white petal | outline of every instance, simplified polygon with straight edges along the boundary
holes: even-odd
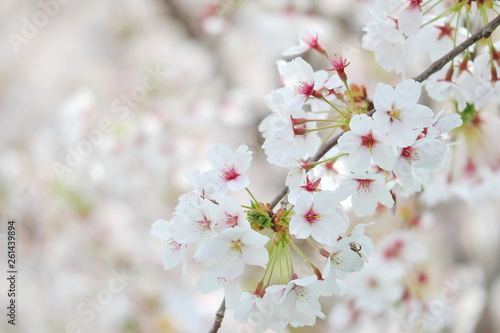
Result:
[[[420,131],[418,130],[413,130],[406,125],[406,124],[399,121],[392,122],[391,130],[387,134],[389,138],[393,144],[400,147],[404,147],[411,146],[415,141]]]
[[[303,44],[299,45],[293,46],[289,48],[282,53],[283,56],[294,56],[299,55],[306,52],[310,50],[312,48],[308,45],[306,44]]]
[[[349,155],[348,162],[349,166],[353,172],[357,173],[361,173],[365,172],[368,168],[370,164],[371,158],[371,154],[369,150],[370,149],[360,147]]]
[[[391,109],[395,100],[395,93],[393,88],[389,85],[378,82],[376,90],[373,97],[374,106],[376,110],[380,112],[392,110]]]
[[[373,118],[375,123],[374,130],[374,132],[378,134],[379,135],[384,135],[390,131],[391,127],[391,123],[389,115],[384,111],[374,112]]]
[[[171,222],[163,219],[157,219],[153,224],[150,231],[151,235],[166,241],[172,237],[172,227]]]
[[[360,147],[361,143],[361,138],[359,135],[352,131],[347,131],[349,132],[346,132],[339,138],[338,143],[338,147],[340,152],[350,153],[351,152]]]
[[[373,185],[373,192],[375,196],[378,201],[379,202],[389,208],[392,208],[394,204],[394,201],[392,196],[383,183],[379,183],[379,181],[376,181]]]
[[[369,117],[365,114],[361,114],[359,115],[354,115],[351,119],[349,125],[350,129],[356,133],[361,135],[365,135],[369,134],[373,127],[373,119]]]
[[[412,107],[408,108],[405,113],[405,117],[407,117],[409,123],[411,120],[411,126],[414,128],[420,128],[427,127],[433,124],[433,120],[434,114],[432,110],[426,106],[418,104]]]
[[[289,230],[291,234],[295,235],[295,237],[300,239],[304,239],[309,237],[311,233],[311,227],[309,223],[305,220],[303,216],[298,216],[296,215],[291,219],[289,227]]]
[[[384,170],[392,170],[393,167],[396,160],[396,155],[391,147],[381,143],[377,143],[377,145],[372,148],[372,157],[374,162]]]
[[[397,108],[404,108],[409,107],[415,105],[420,97],[421,91],[421,85],[419,82],[409,79],[407,79],[398,84],[395,89],[395,95],[396,93],[395,101]]]
[[[370,215],[374,213],[377,206],[377,201],[375,197],[374,197],[372,193],[361,193],[356,192],[352,197],[352,204],[354,212],[358,217]]]
[[[264,267],[267,263],[269,259],[269,257],[267,249],[263,247],[262,248],[252,247],[251,251],[245,251],[243,254],[242,258],[246,264],[251,265],[255,265]]]

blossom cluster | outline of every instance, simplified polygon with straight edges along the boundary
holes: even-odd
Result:
[[[375,60],[386,70],[403,74],[403,79],[394,86],[379,82],[370,98],[363,83],[353,82],[346,69],[351,63],[341,55],[329,53],[319,41],[317,32],[305,27],[300,34],[298,44],[282,52],[292,60],[279,60],[277,66],[281,87],[266,95],[265,100],[271,112],[258,126],[265,140],[262,146],[269,163],[286,169],[285,196],[278,197],[276,202],[266,203],[256,199],[250,190],[250,181],[246,174],[253,156],[246,145],[234,149],[216,143],[208,150],[208,158],[213,169],[203,172],[195,169],[185,174],[195,189],[181,197],[171,220],[158,219],[152,226],[151,234],[165,240],[164,267],[169,270],[182,262],[186,270],[188,247],[194,247],[194,259],[203,265],[205,271],[197,286],[204,293],[224,288],[227,307],[233,310],[237,321],[251,324],[258,333],[270,329],[279,332],[289,325],[295,327],[315,324],[317,318],[327,318],[321,309],[320,296],[345,295],[348,302],[335,307],[330,320],[333,326],[353,328],[364,317],[386,318],[388,308],[398,302],[404,302],[408,309],[425,308],[425,303],[407,288],[404,281],[414,265],[425,259],[425,249],[409,230],[398,230],[375,244],[365,233],[375,222],[352,225],[348,214],[362,217],[396,209],[397,201],[423,192],[447,165],[453,153],[451,130],[480,124],[479,109],[498,93],[496,71],[500,59],[496,44],[490,43],[486,51],[473,57],[469,51],[429,78],[405,79],[415,49],[426,52],[434,62],[468,36],[467,28],[451,25],[457,18],[478,15],[487,18],[487,4],[478,4],[475,10],[467,2],[457,1],[449,8],[439,2],[426,8],[418,1],[377,1],[365,30],[362,46],[375,52]],[[247,265],[263,267],[263,271],[253,291],[242,291],[240,279]],[[434,110],[420,102],[423,87],[435,101],[453,98],[454,104]],[[317,71],[300,55],[315,51],[326,58],[328,65]],[[241,203],[227,193],[247,191],[250,203]],[[427,282],[425,271],[416,271],[413,277],[417,284]],[[282,208],[274,210],[279,201]]]

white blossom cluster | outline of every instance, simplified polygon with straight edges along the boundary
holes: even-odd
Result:
[[[425,308],[425,301],[416,297],[415,291],[404,284],[413,266],[426,258],[426,250],[409,230],[400,230],[383,238],[374,244],[364,231],[375,222],[350,225],[349,213],[362,217],[396,208],[398,200],[411,197],[431,186],[437,174],[445,169],[452,152],[451,129],[482,125],[479,109],[498,93],[496,74],[500,59],[496,44],[490,43],[486,51],[476,55],[469,50],[426,80],[405,79],[417,49],[427,53],[432,61],[437,60],[470,35],[466,28],[457,24],[459,18],[483,17],[487,18],[487,3],[475,7],[459,0],[444,9],[444,4],[418,1],[376,1],[371,20],[366,25],[362,46],[375,52],[375,60],[386,70],[404,74],[403,78],[394,86],[379,82],[371,98],[362,83],[356,83],[345,73],[350,62],[338,54],[331,54],[318,42],[318,33],[307,27],[300,33],[298,44],[284,51],[283,56],[296,57],[289,61],[279,60],[277,64],[281,86],[264,98],[271,112],[258,126],[265,140],[262,146],[269,163],[287,169],[286,200],[282,197],[272,205],[256,199],[250,190],[251,183],[246,174],[253,156],[246,145],[235,150],[217,143],[210,148],[207,157],[213,169],[203,172],[195,169],[185,174],[195,189],[181,197],[171,220],[158,219],[152,226],[151,234],[165,241],[164,268],[169,269],[183,262],[185,272],[188,247],[194,247],[194,259],[206,269],[197,286],[204,293],[224,288],[227,308],[233,309],[236,321],[249,324],[259,333],[269,329],[279,332],[289,325],[295,327],[314,325],[317,318],[327,318],[321,309],[320,296],[345,295],[346,302],[337,304],[330,319],[332,325],[343,329],[359,327],[360,322],[369,317],[381,323],[388,318],[393,304],[402,303],[407,312]],[[242,291],[240,280],[247,265],[263,267],[263,271],[253,291]],[[315,71],[300,55],[315,50],[328,60],[330,67]],[[420,102],[423,86],[435,101],[454,99],[453,107],[447,105],[437,112]],[[227,193],[246,190],[250,197],[250,204],[240,202]],[[428,280],[424,272],[414,272],[413,283],[422,284]],[[281,201],[281,209],[273,207]]]

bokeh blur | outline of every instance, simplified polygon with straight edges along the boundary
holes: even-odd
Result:
[[[17,221],[18,310],[16,327],[6,323],[4,310],[0,311],[0,331],[48,333],[83,332],[207,332],[224,294],[220,291],[205,296],[195,288],[202,269],[191,263],[184,280],[180,268],[164,272],[162,262],[163,243],[150,235],[151,224],[158,218],[170,219],[178,197],[191,187],[182,174],[191,168],[208,169],[206,150],[216,141],[234,148],[245,143],[255,152],[250,174],[252,192],[262,201],[270,201],[283,186],[284,170],[268,165],[260,146],[263,142],[256,127],[269,112],[262,98],[279,85],[276,63],[285,49],[296,43],[299,30],[306,25],[317,30],[323,44],[329,51],[346,53],[351,64],[347,69],[353,80],[365,84],[371,97],[377,82],[397,83],[398,78],[383,71],[374,61],[372,54],[359,48],[367,1],[319,0],[139,0],[24,0],[3,0],[0,5],[0,148],[0,210],[2,239],[0,285],[0,308],[7,307],[4,251],[8,219]],[[428,289],[429,299],[438,298],[446,284],[459,276],[464,285],[452,306],[455,318],[447,330],[451,332],[496,332],[500,330],[499,221],[498,175],[491,175],[491,183],[477,189],[476,202],[469,198],[473,190],[460,183],[454,196],[449,187],[438,188],[427,196],[428,202],[437,202],[424,219],[428,225],[421,236],[430,253],[426,264],[434,287]],[[399,222],[388,213],[376,218],[387,221],[374,232],[375,241]],[[328,321],[319,321],[316,327],[290,330],[290,332],[329,332]],[[220,332],[225,333],[239,330],[229,311]],[[314,54],[305,56],[311,63],[326,66],[325,60]],[[448,198],[445,202],[433,199],[432,195]],[[325,304],[325,314],[334,305]],[[418,205],[410,201],[408,211]]]

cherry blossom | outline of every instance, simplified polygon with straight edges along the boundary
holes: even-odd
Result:
[[[460,44],[465,39],[467,31],[464,27],[459,27],[458,33],[455,33],[455,29],[449,19],[445,17],[443,17],[428,24],[418,31],[415,38],[415,43],[419,49],[425,50],[429,54],[432,61],[435,61],[447,53],[456,45]],[[424,23],[431,20],[436,19],[432,16],[427,15],[423,19]],[[455,36],[457,37],[455,41]]]
[[[151,234],[156,237],[161,239],[166,242],[163,255],[163,259],[164,269],[167,270],[174,268],[181,260],[183,263],[183,274],[185,274],[187,265],[187,260],[186,245],[179,243],[175,241],[173,236],[175,227],[173,221],[169,221],[162,219],[157,219],[153,224],[151,228]]]
[[[216,204],[209,200],[203,199],[198,200],[192,199],[183,208],[185,212],[180,214],[177,212],[172,221],[175,225],[174,240],[183,244],[196,243],[198,246],[195,256],[200,252],[208,239],[215,235],[214,228],[216,221],[219,221],[222,217],[220,209]]]
[[[351,233],[350,235],[339,240],[335,245],[331,253],[328,257],[323,272],[323,277],[325,282],[331,289],[333,294],[342,295],[347,291],[348,287],[347,282],[343,280],[346,274],[361,270],[364,265],[364,258],[369,256],[373,247],[373,243],[368,237],[364,235],[364,228],[372,224],[374,222],[367,224],[358,224]]]
[[[400,1],[392,2],[384,0],[377,0],[374,5],[374,9],[370,10],[371,18],[363,30],[366,32],[362,39],[363,48],[374,51],[376,62],[387,71],[393,71],[404,74],[413,61],[412,55],[414,48],[414,38],[420,26],[422,18],[421,12],[418,7],[411,4],[405,9]]]
[[[365,172],[368,168],[372,159],[377,165],[386,170],[391,170],[394,164],[396,156],[393,148],[387,145],[388,139],[384,136],[377,134],[376,124],[373,119],[364,114],[352,116],[349,124],[350,130],[342,135],[338,142],[340,152],[349,153],[349,166],[351,170],[357,173]]]
[[[386,134],[391,142],[396,145],[402,147],[411,145],[415,140],[423,128],[432,124],[434,114],[431,109],[423,105],[417,103],[421,93],[421,85],[417,82],[409,79],[401,82],[394,88],[383,83],[379,83],[374,94],[373,103],[377,111],[373,116],[377,127],[381,134]]]
[[[295,278],[285,285],[274,285],[266,288],[266,294],[272,299],[277,300],[278,309],[282,317],[286,319],[292,327],[299,327],[307,325],[314,325],[317,317],[324,319],[325,315],[321,311],[321,305],[319,301],[319,296],[325,296],[330,294],[330,292],[325,284],[318,281],[316,276],[309,276],[301,279]]]
[[[299,36],[299,45],[293,46],[289,48],[282,53],[283,56],[295,56],[309,51],[314,48],[320,52],[326,52],[322,46],[318,42],[318,36],[316,31],[309,27],[305,27],[301,29]]]
[[[290,233],[294,235],[298,238],[304,239],[310,236],[318,242],[328,244],[333,244],[339,236],[346,230],[349,222],[347,217],[336,201],[334,192],[330,191],[323,191],[315,193],[311,196],[304,193],[300,196],[294,209],[295,213],[290,222]]]
[[[263,332],[270,329],[276,332],[280,332],[283,331],[288,323],[280,316],[278,309],[278,305],[270,300],[269,297],[262,297],[249,293],[242,293],[239,301],[234,310],[234,316],[237,321],[241,323],[247,323],[259,333]]]
[[[265,151],[269,163],[285,167],[297,166],[301,160],[307,156],[312,156],[317,149],[321,144],[321,139],[316,132],[307,132],[316,128],[315,122],[306,122],[299,125],[295,125],[291,116],[273,115],[268,119],[267,124],[260,126],[259,129],[266,133],[266,139],[262,147]],[[302,112],[295,112],[300,118],[315,117],[310,113],[306,113]]]
[[[268,252],[264,246],[268,242],[269,238],[253,230],[237,226],[223,231],[216,237],[211,238],[204,247],[203,252],[198,256],[201,258],[210,258],[217,259],[216,270],[219,275],[229,280],[237,278],[243,271],[245,264],[250,265],[265,266],[268,260]]]
[[[284,95],[286,100],[286,105],[285,109],[289,112],[301,109],[307,99],[311,96],[319,97],[322,95],[317,91],[322,87],[315,85],[315,74],[310,64],[309,64],[300,57],[298,57],[287,63],[282,63],[278,67],[283,82],[289,93]],[[325,83],[324,73],[319,73],[318,83]]]
[[[385,184],[383,177],[377,174],[352,174],[344,176],[346,179],[340,184],[338,188],[334,191],[338,200],[343,200],[351,196],[352,207],[356,216],[366,216],[374,213],[378,202],[379,202],[389,208],[392,208],[394,201],[390,193]]]
[[[234,153],[230,148],[219,144],[214,144],[208,151],[208,159],[213,168],[216,170],[218,178],[218,183],[220,186],[219,191],[225,193],[228,189],[234,191],[242,190],[250,184],[248,177],[244,175],[250,166],[252,158],[252,152],[248,151],[248,147],[245,145],[240,146]]]

